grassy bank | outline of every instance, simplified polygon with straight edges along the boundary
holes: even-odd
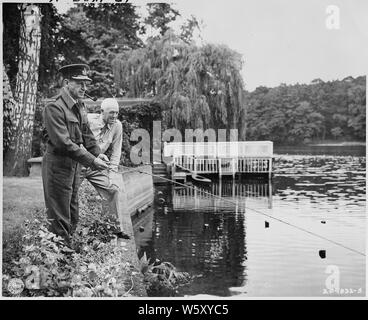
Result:
[[[4,192],[4,211],[3,271],[3,295],[31,297],[35,296],[66,297],[137,297],[149,295],[154,296],[173,296],[179,285],[188,283],[192,278],[186,273],[177,272],[176,268],[168,262],[150,263],[145,256],[140,262],[138,259],[132,227],[129,232],[132,239],[126,240],[117,239],[112,232],[117,230],[117,220],[110,215],[105,204],[91,185],[86,180],[82,183],[79,196],[80,214],[80,221],[73,238],[73,243],[78,249],[74,251],[65,246],[62,239],[49,232],[44,207],[41,178],[5,178],[3,188]],[[20,293],[15,294],[8,290],[11,279],[20,279],[23,287]]]
[[[4,183],[3,227],[4,231],[3,252],[3,296],[13,296],[7,289],[10,280],[16,278],[22,280],[25,288],[17,295],[24,296],[73,296],[90,297],[147,296],[140,267],[135,248],[134,237],[130,240],[119,241],[111,232],[116,228],[116,220],[102,211],[102,201],[93,188],[86,181],[82,185],[80,191],[80,223],[72,240],[79,251],[72,251],[66,247],[61,239],[48,231],[43,199],[41,178],[5,178]]]

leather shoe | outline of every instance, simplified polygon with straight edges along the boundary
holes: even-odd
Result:
[[[117,238],[123,239],[127,239],[127,240],[131,238],[129,235],[121,231],[119,232],[115,232],[114,235],[118,237]]]

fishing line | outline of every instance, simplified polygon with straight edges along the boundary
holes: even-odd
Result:
[[[298,226],[279,218],[277,218],[261,211],[253,208],[248,207],[244,204],[244,208],[252,211],[284,224],[288,225],[306,233],[314,236],[334,244],[341,247],[358,254],[366,257],[366,254],[355,249],[349,247],[343,244],[308,230],[304,228]],[[107,169],[116,173],[133,172],[137,172],[159,178],[166,181],[197,191],[198,191],[211,196],[227,202],[232,204],[236,206],[239,204],[231,200],[225,198],[200,189],[189,185],[183,184],[168,178],[142,171],[138,169],[132,169],[129,167],[120,165],[117,167],[123,168],[130,169],[125,171],[120,172],[111,168]],[[149,163],[148,165],[153,165]]]

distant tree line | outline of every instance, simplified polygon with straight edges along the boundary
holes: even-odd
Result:
[[[354,78],[350,76],[342,80],[324,82],[318,78],[310,84],[283,85],[273,88],[259,87],[246,95],[247,107],[247,140],[271,140],[279,144],[286,144],[307,143],[318,140],[352,140],[365,141],[366,123],[366,76]]]

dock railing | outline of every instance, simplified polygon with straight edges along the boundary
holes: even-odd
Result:
[[[177,166],[195,173],[217,173],[220,175],[231,175],[235,176],[236,173],[269,173],[271,176],[272,168],[273,144],[271,141],[240,141],[236,142],[217,142],[179,143],[166,143],[164,149],[164,157],[172,157],[174,166]]]
[[[233,142],[176,142],[166,143],[164,147],[164,157],[174,157],[184,155],[189,156],[215,158],[223,158],[260,157],[273,157],[273,142],[269,141],[237,141]]]

